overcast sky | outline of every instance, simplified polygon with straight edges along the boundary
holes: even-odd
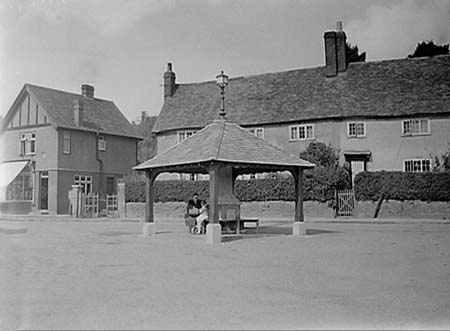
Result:
[[[95,96],[114,101],[130,121],[136,119],[142,110],[157,116],[163,103],[162,76],[168,62],[172,62],[179,83],[212,80],[223,69],[230,77],[324,65],[323,31],[335,29],[336,21],[342,21],[348,41],[367,53],[367,61],[407,57],[419,41],[432,39],[439,44],[450,42],[450,1],[414,1],[402,0],[378,1],[346,0],[337,1],[231,0],[178,1],[136,0],[78,0],[74,1],[52,0],[0,0],[0,114],[6,113],[24,84],[30,83],[78,93],[82,83],[95,85]]]

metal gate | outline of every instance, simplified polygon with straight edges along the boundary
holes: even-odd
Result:
[[[352,190],[339,190],[341,191],[337,191],[337,203],[336,216],[353,216],[355,207],[355,202],[354,191]]]

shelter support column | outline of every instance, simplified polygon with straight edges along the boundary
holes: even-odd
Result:
[[[217,244],[221,242],[221,226],[219,222],[219,218],[218,193],[218,178],[219,164],[215,163],[211,163],[209,170],[209,189],[210,193],[209,200],[209,222],[206,228],[206,236],[208,244]]]
[[[294,171],[295,189],[296,196],[295,201],[295,217],[293,227],[293,235],[295,236],[306,235],[306,226],[304,221],[303,202],[303,168],[298,168]]]
[[[149,170],[146,173],[146,206],[145,217],[143,227],[143,236],[151,236],[155,235],[156,231],[154,221],[154,211],[153,207],[154,193],[153,184],[157,174],[155,171]]]

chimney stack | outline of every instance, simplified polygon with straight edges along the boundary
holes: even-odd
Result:
[[[85,84],[84,84],[81,86],[82,96],[86,98],[93,99],[94,97],[94,86],[89,85]]]
[[[336,24],[336,31],[328,31],[324,33],[325,51],[326,73],[326,77],[332,77],[336,76],[341,72],[345,72],[347,68],[346,53],[346,35],[342,28],[342,22],[338,21]]]
[[[176,84],[175,81],[176,77],[174,72],[172,70],[172,63],[168,63],[167,66],[167,70],[164,74],[164,97],[172,97],[175,91]]]
[[[75,125],[78,126],[82,126],[84,118],[84,104],[82,100],[78,99],[74,101],[73,112],[73,116]]]

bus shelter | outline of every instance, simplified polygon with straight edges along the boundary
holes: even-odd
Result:
[[[133,168],[139,171],[145,171],[146,177],[146,210],[143,231],[144,235],[152,235],[156,234],[153,208],[154,200],[154,182],[157,176],[162,173],[192,173],[209,174],[209,223],[207,227],[207,242],[212,243],[217,243],[221,241],[221,227],[219,221],[231,213],[235,217],[240,217],[240,201],[233,195],[234,182],[238,175],[268,172],[289,171],[293,176],[295,183],[295,212],[293,226],[293,235],[300,235],[306,233],[303,210],[303,176],[304,170],[314,168],[313,164],[292,155],[260,138],[256,137],[252,133],[236,124],[221,118],[212,122],[194,135],[151,159]]]

